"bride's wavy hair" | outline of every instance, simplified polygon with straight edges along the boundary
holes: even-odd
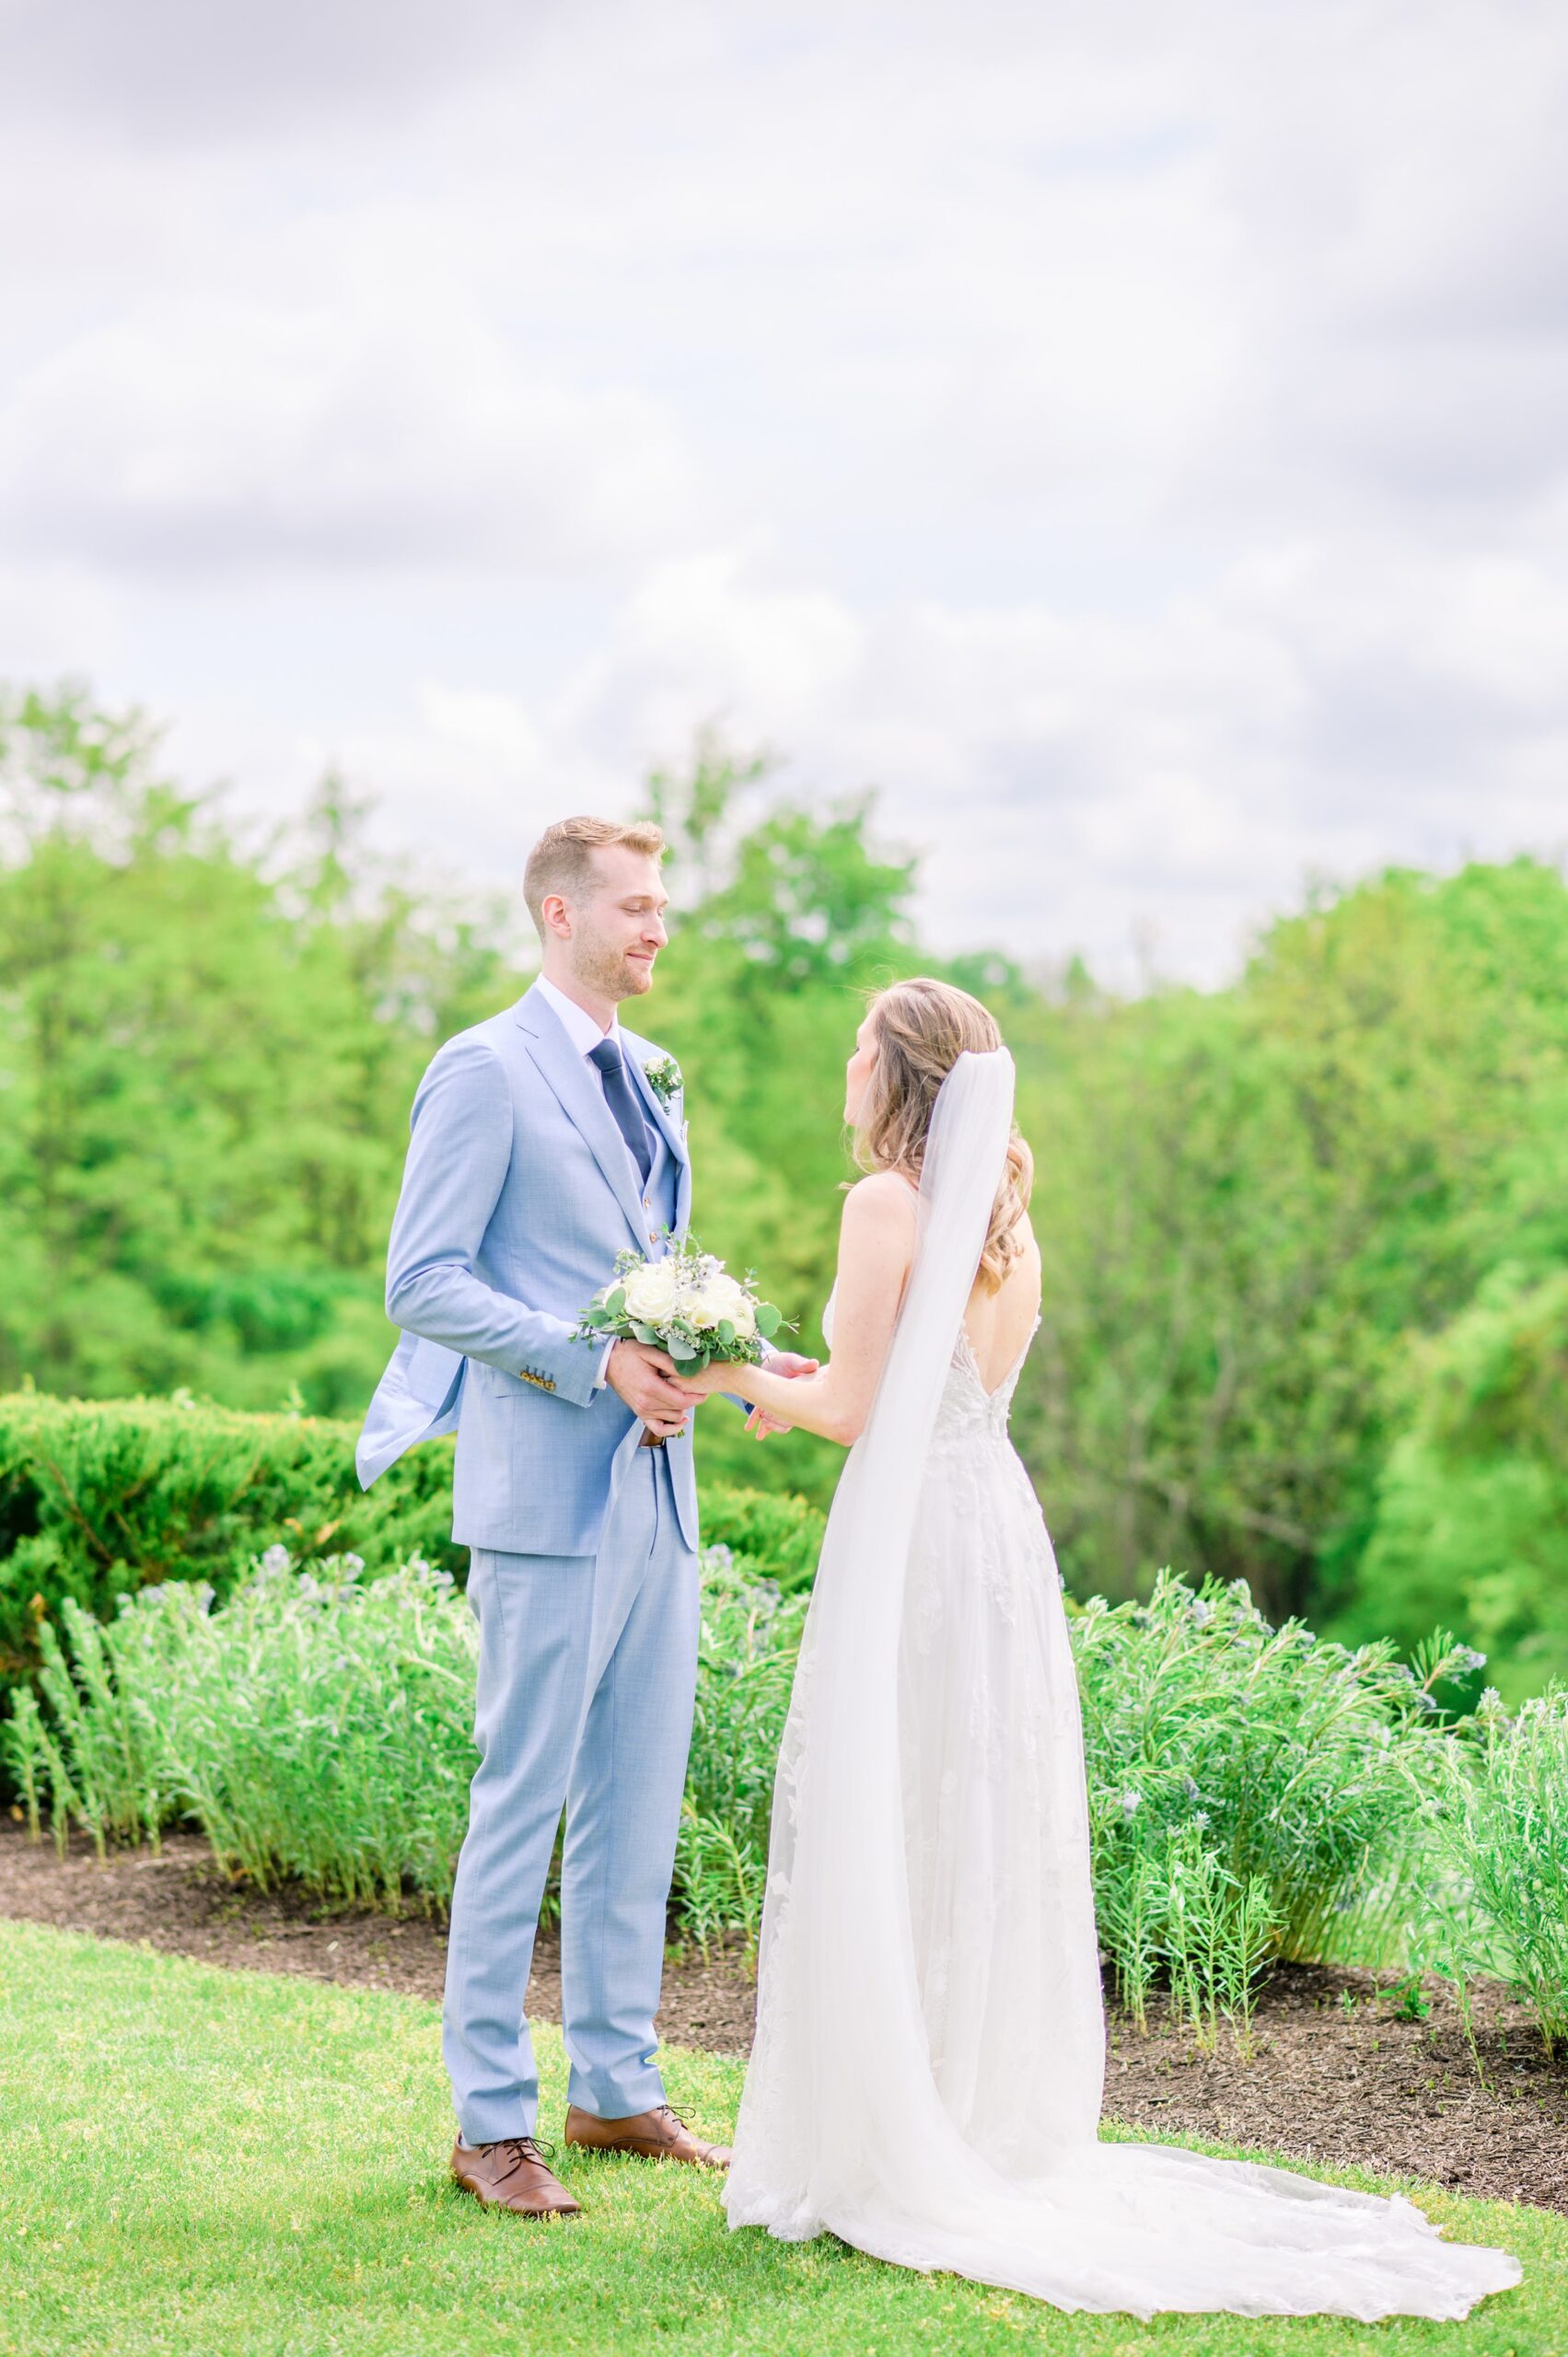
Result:
[[[854,1157],[863,1171],[899,1169],[918,1181],[937,1094],[944,1079],[963,1051],[991,1052],[1003,1045],[1000,1030],[988,1009],[969,993],[935,978],[916,977],[892,984],[871,997],[869,1005],[877,1052],[854,1134]],[[1015,1121],[979,1271],[987,1291],[995,1293],[1023,1248],[1016,1231],[1029,1201],[1034,1159]]]

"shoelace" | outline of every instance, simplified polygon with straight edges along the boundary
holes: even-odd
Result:
[[[502,2149],[509,2155],[507,2168],[502,2174],[509,2174],[523,2164],[535,2162],[547,2165],[555,2158],[555,2146],[530,2137],[500,2140]]]

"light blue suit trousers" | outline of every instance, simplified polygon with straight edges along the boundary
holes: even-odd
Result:
[[[524,2006],[537,1917],[563,1805],[566,1811],[562,1914],[562,1982],[570,2101],[605,2119],[641,2113],[666,2099],[654,2059],[670,1864],[679,1825],[694,1700],[698,1620],[697,1558],[681,1535],[666,1448],[639,1448],[615,1495],[595,1558],[474,1550],[468,1591],[482,1632],[475,1733],[482,1759],[470,1785],[470,1824],[458,1867],[449,1936],[442,2039],[462,2137],[469,2145],[535,2132],[539,2080]]]

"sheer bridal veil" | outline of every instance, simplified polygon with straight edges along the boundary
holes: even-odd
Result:
[[[959,1055],[937,1095],[921,1173],[915,1256],[870,1417],[842,1468],[811,1600],[778,1771],[761,1947],[759,2022],[724,2200],[731,2226],[760,2225],[788,2240],[830,2231],[876,2257],[1020,2289],[1063,2307],[1149,2315],[1165,2310],[1461,2316],[1479,2297],[1518,2281],[1518,2265],[1504,2251],[1446,2244],[1414,2205],[1323,2185],[1294,2173],[1138,2142],[1102,2142],[1097,2134],[1103,2054],[1077,1728],[1008,1727],[1007,1737],[1071,1761],[1077,1786],[1049,1820],[1077,1848],[1083,1899],[1047,1936],[1083,1947],[1070,2003],[1041,1999],[1036,2047],[1016,2067],[1043,2092],[1035,2149],[1005,2169],[955,2127],[939,2093],[923,2011],[906,1849],[905,1762],[911,1744],[954,1746],[937,1776],[973,1774],[957,1710],[938,1726],[900,1727],[900,1659],[909,1569],[928,1476],[931,1442],[1004,1167],[1013,1113],[1013,1060],[1000,1051]],[[998,1924],[975,1922],[975,1941],[1005,1936]]]

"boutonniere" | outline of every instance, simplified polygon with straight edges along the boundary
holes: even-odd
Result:
[[[679,1065],[671,1056],[665,1055],[654,1059],[645,1065],[645,1077],[662,1106],[668,1110],[683,1087],[683,1080]]]

